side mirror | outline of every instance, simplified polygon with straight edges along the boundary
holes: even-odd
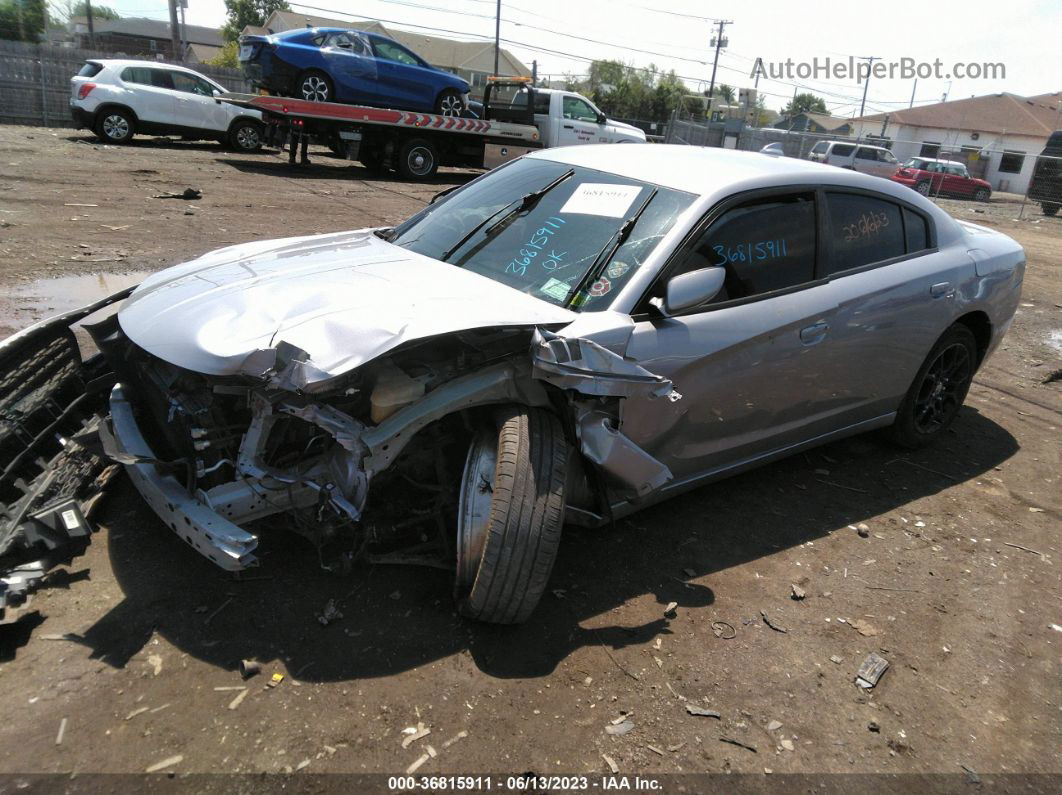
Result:
[[[671,316],[709,301],[717,295],[723,286],[727,271],[722,267],[709,267],[678,275],[667,283],[663,307],[665,314]]]
[[[607,122],[607,118],[605,114],[599,113],[597,116],[597,124],[603,124]]]
[[[216,89],[212,89],[212,95],[215,97],[219,97],[223,94],[220,90]]]

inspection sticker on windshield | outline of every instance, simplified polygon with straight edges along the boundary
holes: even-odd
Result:
[[[565,282],[551,277],[540,289],[541,292],[561,302],[566,299],[570,290],[570,286]]]
[[[598,183],[583,183],[578,187],[560,210],[561,213],[575,213],[619,218],[624,216],[641,190],[639,186]]]

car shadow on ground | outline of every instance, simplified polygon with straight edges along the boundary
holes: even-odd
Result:
[[[341,177],[345,178],[375,181],[406,182],[394,172],[373,170],[355,161],[350,161],[329,152],[316,152],[310,151],[310,164],[289,163],[286,155],[282,158],[243,160],[218,158],[217,163],[229,166],[242,172],[290,179],[311,178],[316,179]],[[459,170],[444,170],[429,179],[418,179],[415,184],[449,186],[464,184],[479,176],[478,172]]]
[[[283,662],[294,676],[312,682],[378,677],[397,673],[467,650],[483,672],[501,678],[546,676],[574,651],[590,644],[611,650],[644,643],[669,631],[663,609],[672,600],[682,608],[711,606],[716,594],[703,584],[686,582],[816,539],[980,475],[1015,455],[1019,444],[1006,430],[967,406],[951,432],[935,446],[911,454],[869,435],[850,438],[692,492],[599,530],[568,529],[547,593],[529,623],[512,628],[468,622],[455,614],[449,573],[432,569],[382,565],[357,567],[350,577],[338,578],[319,569],[314,549],[293,534],[281,532],[261,538],[261,566],[235,581],[189,548],[157,521],[124,479],[104,512],[111,562],[125,599],[83,634],[82,641],[110,665],[121,667],[158,631],[184,653],[231,671],[241,658]],[[647,621],[629,624],[622,620],[625,602],[650,594],[660,608],[638,613]],[[331,598],[344,617],[324,627],[316,617]]]
[[[109,146],[142,150],[162,150],[224,152],[233,155],[238,154],[233,148],[216,140],[208,139],[185,140],[178,137],[171,138],[165,137],[147,137],[143,136],[135,137],[127,144],[109,144],[99,140],[95,135],[83,133],[79,135],[68,136],[67,140],[74,143],[90,144],[96,146]],[[257,152],[244,154],[274,154],[278,148],[270,147],[264,147]]]

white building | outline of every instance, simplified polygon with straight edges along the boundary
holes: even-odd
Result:
[[[966,162],[972,175],[982,177],[990,182],[994,190],[1022,194],[1026,192],[1038,154],[1042,151],[1051,132],[1059,128],[1062,102],[1062,91],[1029,97],[1003,93],[927,105],[867,116],[853,120],[853,136],[883,136],[891,141],[891,150],[902,163],[915,156],[938,157]]]

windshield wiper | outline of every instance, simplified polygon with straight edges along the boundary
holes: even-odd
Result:
[[[574,169],[570,169],[543,187],[527,194],[517,201],[509,203],[476,225],[456,243],[444,252],[440,260],[445,262],[478,232],[490,224],[485,233],[485,238],[489,238],[495,230],[514,216],[531,209],[544,195],[569,178],[574,174]],[[493,224],[491,222],[504,212],[503,217]],[[508,208],[513,208],[510,212],[504,213]]]
[[[578,295],[595,282],[620,246],[626,241],[640,217],[655,196],[658,191],[655,187],[633,215],[629,216],[617,230],[612,235],[598,254],[589,268],[576,285],[574,290],[565,303],[564,307],[571,307]]]

